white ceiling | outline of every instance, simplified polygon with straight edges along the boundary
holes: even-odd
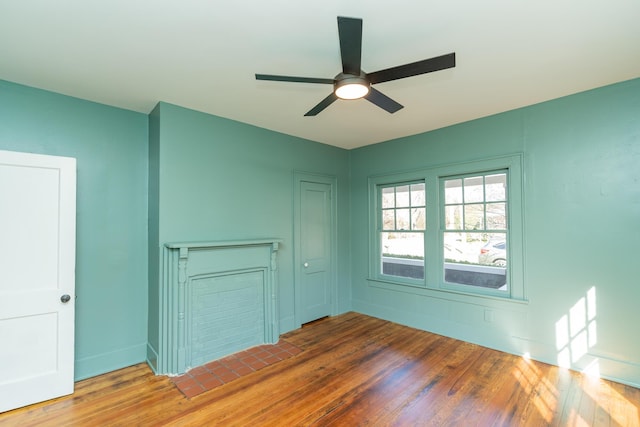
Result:
[[[640,76],[640,0],[348,0],[305,1],[301,0],[102,0],[0,0],[0,79],[23,84],[148,114],[159,100],[312,140],[349,149],[427,131]],[[365,100],[335,102],[315,118],[302,115],[331,92],[331,85],[255,81],[255,73],[333,78],[341,69],[336,16],[363,17],[362,68],[371,72],[452,52],[456,52],[456,68],[376,85],[377,89],[406,107],[392,115]]]

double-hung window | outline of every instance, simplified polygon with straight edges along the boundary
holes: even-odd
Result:
[[[457,284],[504,291],[508,289],[507,277],[508,259],[507,243],[508,239],[508,226],[507,215],[508,211],[507,170],[499,170],[484,173],[440,178],[441,191],[443,195],[441,227],[444,263],[443,267],[445,283]]]
[[[519,154],[504,157],[450,165],[386,176],[370,177],[370,219],[373,233],[370,242],[370,280],[374,283],[406,285],[439,291],[482,295],[524,300],[522,241],[523,237],[522,186],[522,159]]]
[[[380,270],[382,274],[412,279],[424,280],[424,235],[426,219],[425,182],[414,182],[395,185],[379,186],[380,213],[379,224],[379,241],[381,253],[380,262]]]

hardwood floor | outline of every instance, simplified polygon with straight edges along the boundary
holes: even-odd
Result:
[[[0,414],[0,426],[21,426],[288,426],[411,426],[428,425],[461,426],[539,426],[552,425],[640,426],[640,389],[588,377],[574,372],[358,314],[347,314],[322,320],[286,334],[283,338],[303,350],[300,354],[190,399],[184,397],[167,377],[155,376],[144,363],[79,382],[74,395]]]

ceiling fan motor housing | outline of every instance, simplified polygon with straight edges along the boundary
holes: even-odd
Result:
[[[334,93],[342,99],[358,99],[368,95],[370,88],[370,84],[365,74],[361,72],[360,75],[347,74],[343,73],[336,75],[334,86]]]

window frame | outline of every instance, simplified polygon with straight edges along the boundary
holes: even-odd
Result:
[[[419,292],[442,294],[496,298],[501,300],[526,301],[526,295],[524,283],[524,224],[523,187],[524,183],[522,154],[515,154],[506,156],[449,164],[400,173],[369,176],[369,275],[368,280],[371,285],[395,288],[401,285],[406,290],[414,289]],[[509,286],[507,291],[498,291],[477,286],[453,284],[444,282],[444,191],[441,182],[449,177],[477,175],[501,171],[507,171],[507,247],[509,263],[506,273]],[[386,275],[381,272],[382,254],[380,246],[381,211],[379,192],[382,187],[394,186],[415,182],[425,182],[426,220],[424,234],[424,280],[409,279],[398,276]]]
[[[506,276],[507,289],[503,290],[446,281],[446,260],[444,256],[445,233],[498,234],[504,234],[506,245],[506,259],[510,260],[509,253],[510,249],[509,240],[511,232],[509,228],[510,208],[509,189],[510,191],[510,178],[511,172],[507,169],[495,169],[485,171],[460,174],[438,177],[438,183],[441,203],[439,207],[440,211],[440,216],[439,249],[442,254],[441,281],[443,288],[461,291],[473,289],[472,293],[478,293],[499,296],[510,295],[511,291],[510,274],[511,262],[506,268]],[[482,182],[483,190],[482,201],[466,202],[463,198],[459,203],[451,204],[447,204],[445,195],[446,181],[461,179],[463,188],[465,179],[482,177]],[[466,220],[461,224],[462,228],[454,229],[448,229],[445,224],[446,220],[446,207],[454,205],[461,206],[464,213],[466,206],[475,205],[483,205],[483,227],[480,229],[467,229]],[[506,182],[506,190],[504,200],[496,201],[487,201],[484,189],[487,176],[495,175],[496,174],[505,174]],[[487,217],[486,213],[487,205],[491,203],[505,203],[505,209],[506,223],[504,229],[497,229],[493,230],[487,227]],[[464,188],[461,193],[464,195]]]
[[[426,183],[421,179],[413,180],[398,182],[376,184],[377,211],[376,234],[377,249],[379,254],[376,273],[382,278],[389,279],[395,281],[399,281],[403,283],[420,286],[424,282],[425,271],[422,279],[418,279],[402,276],[391,275],[383,273],[383,255],[381,245],[382,233],[411,233],[422,234],[423,239],[423,251],[425,244],[425,238],[427,219]],[[415,184],[423,184],[425,188],[425,205],[420,207],[425,207],[425,229],[419,230],[411,229],[411,224],[408,230],[397,229],[389,230],[384,228],[383,211],[392,209],[394,210],[407,208],[411,211],[413,207],[410,196],[409,207],[402,207],[394,206],[394,208],[386,208],[381,204],[383,188],[395,188],[403,186],[411,186]],[[423,267],[424,265],[424,258],[423,259]]]

